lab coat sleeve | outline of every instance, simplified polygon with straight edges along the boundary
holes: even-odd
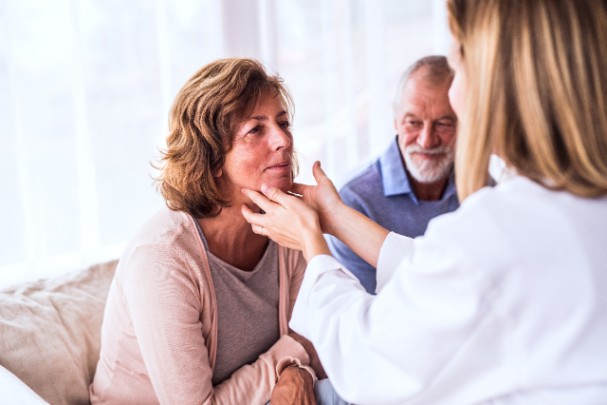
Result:
[[[385,243],[380,260],[380,267],[393,266],[391,271],[386,270],[385,282],[376,296],[368,295],[351,276],[331,256],[317,256],[310,261],[294,311],[291,323],[292,328],[313,342],[325,369],[337,392],[347,401],[360,404],[404,403],[427,389],[446,366],[482,321],[483,315],[489,306],[491,293],[481,272],[475,271],[479,266],[470,262],[471,258],[454,244],[437,244],[422,238],[410,239],[391,234]],[[401,251],[401,261],[395,265],[397,255],[390,252],[392,242]]]
[[[382,245],[378,259],[376,274],[377,282],[376,292],[379,292],[385,285],[395,272],[398,267],[399,262],[406,256],[412,252],[413,248],[413,239],[393,232],[390,232]]]

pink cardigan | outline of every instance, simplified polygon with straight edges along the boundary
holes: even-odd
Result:
[[[281,338],[252,364],[242,366],[229,379],[214,387],[211,383],[217,348],[217,306],[207,256],[193,219],[185,213],[163,209],[150,220],[127,248],[119,264],[109,292],[102,329],[100,358],[94,380],[90,387],[91,403],[99,404],[263,404],[268,401],[280,371],[290,363],[309,364],[309,358],[302,346],[288,335],[288,323],[305,269],[305,261],[300,252],[279,247],[279,325]]]

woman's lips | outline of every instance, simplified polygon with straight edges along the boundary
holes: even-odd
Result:
[[[267,167],[264,171],[290,171],[291,169],[291,163],[289,162],[282,162]]]

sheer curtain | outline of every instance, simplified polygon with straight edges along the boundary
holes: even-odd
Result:
[[[0,0],[0,134],[2,141],[0,167],[0,285],[65,272],[93,262],[116,257],[140,224],[164,203],[155,189],[150,161],[157,158],[166,133],[167,114],[176,91],[197,68],[218,57],[245,56],[258,58],[271,70],[280,74],[293,94],[296,106],[294,137],[302,168],[298,181],[311,182],[310,164],[318,158],[338,184],[384,149],[393,136],[391,101],[400,72],[414,60],[429,53],[445,53],[448,39],[443,0],[383,0]]]

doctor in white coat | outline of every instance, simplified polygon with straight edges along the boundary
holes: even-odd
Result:
[[[317,162],[313,169],[318,186],[296,186],[293,191],[303,195],[301,199],[264,186],[262,192],[243,190],[265,213],[242,210],[256,232],[304,252],[308,266],[291,321],[291,327],[314,343],[323,365],[337,392],[346,400],[360,404],[574,404],[607,404],[607,42],[607,2],[591,0],[448,0],[448,9],[453,45],[449,60],[456,74],[449,96],[460,121],[456,157],[456,178],[461,208],[433,220],[424,236],[413,239],[393,234],[343,204]],[[346,268],[331,257],[322,233],[334,234],[377,269],[378,295],[368,295]],[[489,158],[494,152],[506,162],[508,174],[494,188],[485,188]]]

